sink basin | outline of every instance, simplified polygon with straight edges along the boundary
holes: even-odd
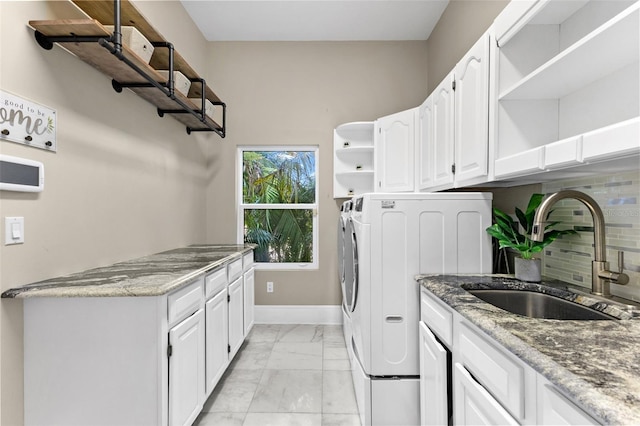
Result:
[[[616,320],[617,318],[580,304],[544,293],[523,290],[503,289],[468,289],[467,291],[477,297],[486,302],[509,312],[520,315],[533,318],[571,320]]]

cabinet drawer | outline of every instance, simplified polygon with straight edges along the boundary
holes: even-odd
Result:
[[[525,391],[525,366],[519,363],[488,341],[489,337],[480,334],[471,328],[464,322],[459,322],[458,340],[456,342],[456,351],[459,355],[458,360],[477,380],[481,384],[517,419],[523,419],[525,415],[524,395]]]
[[[225,267],[222,267],[206,275],[205,280],[205,299],[209,300],[208,299],[212,297],[227,286],[228,282],[227,277],[227,271]]]
[[[197,311],[201,306],[204,300],[203,299],[204,277],[201,277],[192,283],[184,287],[169,295],[168,296],[168,321],[170,327]]]
[[[562,424],[575,425],[598,425],[599,423],[568,399],[561,394],[550,382],[540,377],[537,386],[537,423],[540,425],[558,425]]]
[[[254,255],[253,250],[249,252],[244,254],[243,257],[243,270],[246,271],[250,269],[253,265],[254,261]]]
[[[229,263],[227,269],[228,267],[228,282],[231,283],[235,280],[242,275],[243,268],[242,263],[242,258],[239,258]]]
[[[453,374],[455,379],[454,392],[454,424],[459,425],[510,425],[515,426],[519,424],[487,391],[483,386],[476,382],[469,372],[460,364],[456,363]]]
[[[421,320],[450,348],[452,347],[453,337],[453,312],[443,306],[431,296],[424,289],[421,293],[421,301],[420,310]]]

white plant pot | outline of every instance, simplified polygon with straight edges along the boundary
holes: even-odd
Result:
[[[525,259],[518,257],[514,258],[515,268],[515,278],[522,281],[531,282],[541,282],[541,259]]]

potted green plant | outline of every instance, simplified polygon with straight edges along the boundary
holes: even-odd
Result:
[[[541,272],[540,259],[534,258],[534,254],[540,253],[547,246],[562,235],[577,235],[577,232],[571,229],[560,230],[554,229],[560,222],[556,221],[548,222],[545,227],[544,239],[540,242],[533,241],[530,237],[533,225],[533,220],[537,209],[544,198],[544,194],[532,194],[525,212],[516,207],[515,212],[518,222],[514,221],[511,216],[496,208],[493,208],[494,224],[486,229],[487,233],[498,240],[500,249],[511,248],[520,254],[514,260],[515,274],[516,278],[523,281],[536,282],[541,282]]]

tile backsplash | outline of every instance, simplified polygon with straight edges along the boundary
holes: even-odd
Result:
[[[618,251],[624,251],[624,271],[631,278],[626,286],[611,284],[611,290],[613,294],[640,302],[640,171],[615,174],[580,178],[543,183],[541,192],[548,194],[564,189],[572,189],[586,193],[595,199],[603,211],[605,220],[606,254],[611,270],[618,271]],[[594,245],[593,228],[591,214],[581,202],[575,200],[568,199],[557,202],[549,219],[562,221],[560,229],[573,227],[579,235],[563,236],[545,248],[542,258],[544,275],[570,283],[591,288],[591,262],[593,258]]]

